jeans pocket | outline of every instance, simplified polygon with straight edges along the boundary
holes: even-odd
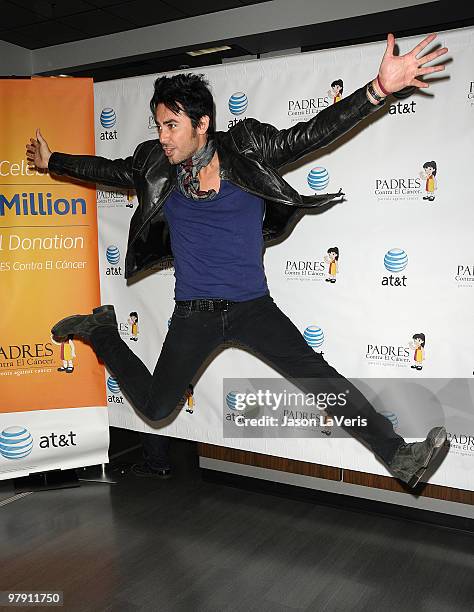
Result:
[[[181,319],[185,319],[189,318],[192,312],[191,308],[191,304],[175,304],[175,307],[173,312],[173,316],[174,316]]]

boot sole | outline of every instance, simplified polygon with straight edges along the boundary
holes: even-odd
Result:
[[[104,312],[113,311],[114,311],[114,306],[112,305],[102,305],[102,306],[94,308],[92,312],[94,313],[92,314],[99,314]]]
[[[78,335],[76,331],[72,330],[59,332],[60,328],[78,317],[83,317],[88,315],[81,315],[77,314],[64,318],[54,325],[51,331],[52,335],[58,337],[64,337],[71,334],[81,337],[81,331]],[[112,305],[105,305],[93,309],[93,314],[98,314],[106,312],[113,312],[115,315],[114,306]],[[84,337],[88,336],[87,332]],[[116,325],[116,322],[113,324]]]
[[[60,329],[63,325],[81,315],[73,315],[63,319],[54,325],[51,330],[52,335],[58,337],[64,337],[68,335],[76,333],[73,331],[67,332],[59,332]]]
[[[432,440],[433,442],[433,446],[429,455],[423,467],[414,474],[407,484],[412,488],[416,487],[425,473],[431,461],[436,457],[443,447],[445,442],[447,438],[447,432],[443,427]]]

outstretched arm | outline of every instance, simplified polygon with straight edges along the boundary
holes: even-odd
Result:
[[[337,103],[327,107],[308,121],[299,123],[287,129],[280,130],[268,124],[263,124],[251,119],[247,121],[256,149],[266,162],[275,168],[279,168],[300,158],[305,155],[334,141],[351,129],[367,116],[378,109],[386,96],[409,86],[426,88],[430,85],[417,77],[440,71],[446,68],[444,64],[428,67],[423,66],[446,53],[449,49],[443,48],[418,58],[423,49],[436,38],[436,34],[431,34],[424,39],[409,52],[401,56],[394,55],[395,38],[392,34],[388,34],[385,52],[380,65],[378,75],[373,81]]]
[[[30,138],[30,142],[26,146],[26,153],[29,169],[37,169],[46,170],[48,167],[48,163],[52,153],[46,141],[43,137],[39,128],[36,128],[36,138]]]
[[[383,95],[399,91],[405,87],[412,86],[419,88],[428,88],[430,85],[417,77],[444,70],[445,64],[428,67],[421,67],[448,52],[448,49],[444,47],[422,57],[418,57],[425,48],[436,39],[437,34],[431,34],[425,38],[409,52],[401,56],[397,56],[393,54],[395,43],[395,39],[393,34],[389,33],[387,37],[387,45],[379,70],[377,78],[374,81]]]
[[[79,155],[69,155],[64,153],[52,152],[39,129],[36,129],[36,138],[31,138],[26,147],[26,155],[29,168],[34,169],[46,170],[54,174],[63,175],[88,182],[97,183],[123,188],[133,188],[132,157],[121,159],[112,160],[97,156]]]

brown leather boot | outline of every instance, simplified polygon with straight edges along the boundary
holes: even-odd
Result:
[[[402,444],[398,449],[388,466],[389,470],[398,478],[413,488],[418,484],[426,471],[429,465],[442,449],[446,441],[447,433],[445,427],[437,427],[430,430],[425,441],[419,442]]]

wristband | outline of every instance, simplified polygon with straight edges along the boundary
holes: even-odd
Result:
[[[377,75],[377,80],[376,78],[379,87],[382,92],[385,96],[388,96],[390,94],[383,86],[380,79],[379,75]]]
[[[373,86],[372,81],[371,80],[367,85],[367,91],[374,100],[378,103],[384,100],[386,98],[384,97],[379,95],[375,90]]]

